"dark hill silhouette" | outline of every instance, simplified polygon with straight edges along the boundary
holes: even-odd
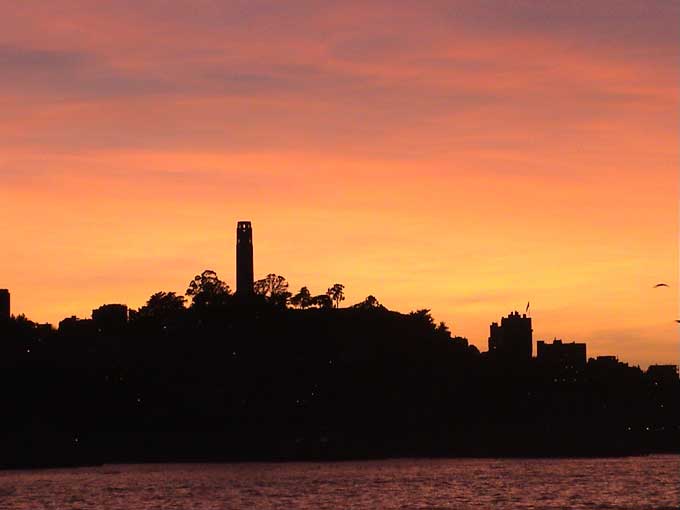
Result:
[[[292,296],[284,279],[273,274],[254,284],[255,293],[233,294],[213,271],[205,271],[191,280],[187,294],[190,302],[172,292],[157,292],[136,312],[118,304],[98,308],[93,320],[65,319],[57,331],[17,316],[0,323],[0,381],[3,418],[0,423],[1,464],[6,467],[98,462],[180,460],[330,459],[414,455],[601,455],[678,450],[680,390],[677,380],[654,381],[640,370],[620,364],[589,363],[585,371],[556,373],[533,362],[509,364],[480,352],[463,338],[453,337],[445,323],[436,324],[427,309],[404,314],[388,310],[373,296],[346,308],[337,308],[344,296],[341,284],[332,285],[323,300],[307,291]]]

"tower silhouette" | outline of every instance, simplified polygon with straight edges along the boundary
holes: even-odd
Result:
[[[5,320],[10,318],[10,295],[9,290],[5,289],[0,289],[0,320]]]
[[[250,221],[239,221],[237,225],[236,265],[237,286],[236,293],[242,296],[247,296],[253,293],[254,274],[253,265],[253,254],[252,227]]]

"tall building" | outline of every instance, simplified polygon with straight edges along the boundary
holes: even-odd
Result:
[[[0,320],[6,320],[10,318],[10,292],[6,289],[0,289]]]
[[[253,292],[254,274],[253,253],[252,227],[250,221],[238,221],[237,227],[236,264],[237,287],[236,292],[239,295],[251,295]]]
[[[520,315],[516,310],[507,317],[502,317],[500,326],[497,322],[491,323],[488,344],[490,354],[499,358],[514,360],[527,360],[532,357],[533,347],[533,343],[531,318],[525,315]]]

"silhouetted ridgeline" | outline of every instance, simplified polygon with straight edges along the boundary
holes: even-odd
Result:
[[[0,380],[2,412],[0,423],[0,464],[5,467],[117,461],[350,458],[416,455],[603,455],[679,450],[680,390],[676,373],[662,368],[645,372],[610,359],[591,360],[584,366],[548,357],[544,361],[500,355],[509,333],[492,326],[491,352],[481,354],[463,338],[452,338],[445,324],[436,325],[427,310],[404,314],[387,310],[372,297],[349,308],[337,308],[344,296],[339,283],[322,296],[312,296],[306,288],[291,297],[285,279],[271,275],[253,284],[257,294],[232,294],[213,272],[207,271],[193,279],[187,292],[192,306],[185,307],[184,298],[173,293],[157,293],[137,312],[116,304],[95,309],[91,320],[65,319],[57,330],[17,317],[0,320]]]

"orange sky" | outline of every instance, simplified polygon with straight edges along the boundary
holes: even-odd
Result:
[[[346,284],[348,304],[374,293],[386,306],[403,312],[423,307],[485,351],[489,323],[531,301],[535,338],[587,341],[589,356],[612,353],[633,364],[678,363],[678,105],[680,4],[666,1],[565,2],[515,1],[322,2],[0,1],[0,213],[4,243],[0,255],[0,286],[12,290],[13,312],[56,323],[66,315],[88,316],[91,309],[105,302],[123,302],[137,308],[156,290],[184,291],[191,276],[209,267],[234,286],[234,238],[237,219],[254,221],[256,277],[272,272],[286,276],[294,290],[305,284],[319,294],[336,281]],[[651,289],[662,280],[671,288]]]

